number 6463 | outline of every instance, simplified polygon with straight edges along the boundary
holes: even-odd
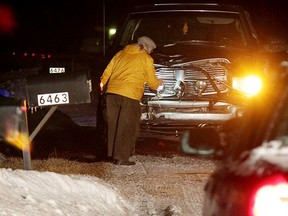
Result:
[[[38,105],[39,106],[55,105],[62,104],[68,104],[69,102],[69,96],[68,92],[58,92],[60,93],[55,93],[41,94],[37,95]]]

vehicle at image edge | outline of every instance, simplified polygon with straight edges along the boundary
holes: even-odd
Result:
[[[250,18],[249,13],[239,6],[232,5],[212,4],[178,3],[171,3],[167,4],[157,4],[137,7],[129,13],[124,24],[116,33],[116,37],[110,50],[110,59],[118,51],[128,44],[137,42],[138,37],[145,35],[153,39],[158,47],[152,52],[157,77],[164,81],[163,87],[154,92],[147,85],[141,101],[142,112],[140,129],[142,133],[167,134],[178,135],[188,128],[195,128],[207,126],[212,127],[217,127],[228,120],[242,115],[248,100],[262,89],[270,68],[267,59],[267,53],[260,44],[259,39]]]
[[[244,116],[234,121],[230,120],[220,133],[213,129],[203,128],[198,130],[198,137],[193,136],[196,132],[192,130],[185,132],[181,139],[181,143],[183,151],[194,156],[208,156],[217,157],[219,160],[216,168],[207,180],[204,191],[203,216],[269,216],[273,215],[282,216],[287,215],[288,209],[288,100],[287,73],[286,77],[281,79],[274,87],[271,87],[270,92],[260,99],[253,101],[248,107]]]

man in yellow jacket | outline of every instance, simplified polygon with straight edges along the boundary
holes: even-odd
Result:
[[[135,144],[138,134],[141,112],[140,101],[144,92],[144,89],[146,84],[152,89],[156,90],[163,82],[157,78],[155,74],[154,61],[150,54],[156,47],[154,41],[148,37],[145,36],[138,38],[138,44],[127,45],[124,49],[118,52],[111,60],[101,76],[101,82],[102,86],[107,84],[106,99],[108,133],[108,156],[114,159],[116,164],[121,165],[134,165],[135,161],[130,161],[129,158],[135,153]]]

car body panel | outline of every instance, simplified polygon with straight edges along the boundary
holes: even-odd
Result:
[[[266,97],[260,98],[249,105],[241,121],[234,122],[234,127],[223,131],[226,135],[231,136],[230,140],[227,144],[224,158],[219,163],[216,170],[212,173],[207,182],[204,191],[203,216],[228,216],[233,215],[238,216],[253,216],[252,209],[255,203],[256,195],[261,188],[267,188],[265,193],[266,205],[259,205],[257,210],[261,209],[262,213],[257,215],[266,215],[263,211],[269,212],[269,209],[273,208],[272,202],[276,200],[269,200],[275,196],[278,185],[288,188],[288,114],[287,106],[288,104],[288,98],[287,77],[283,73],[283,79],[279,83],[270,87],[270,92]],[[281,196],[277,201],[279,212],[287,211],[288,190],[282,189]],[[214,147],[210,147],[210,155],[218,156],[217,150],[219,146],[217,142],[220,137],[220,132],[219,136],[213,140]],[[201,155],[200,151],[194,150],[195,155]],[[235,131],[229,135],[229,130]],[[189,141],[189,145],[196,146]],[[187,138],[181,142],[187,142]],[[284,215],[279,213],[275,215]]]

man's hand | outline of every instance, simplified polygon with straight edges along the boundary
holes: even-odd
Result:
[[[101,93],[103,91],[104,85],[101,81],[100,83],[100,87]]]

